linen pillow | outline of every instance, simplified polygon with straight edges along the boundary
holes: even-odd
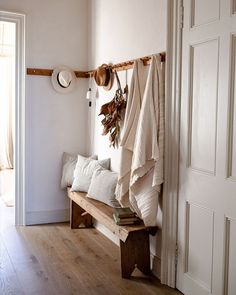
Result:
[[[109,169],[110,163],[110,159],[101,160],[97,160],[86,158],[82,156],[78,155],[78,157],[76,165],[74,172],[74,179],[73,181],[71,190],[74,191],[88,192],[88,191],[93,173],[96,169],[100,168],[101,166],[106,169]]]
[[[115,195],[115,191],[117,183],[118,175],[116,172],[113,172],[109,170],[102,169],[98,169],[93,172],[93,174],[87,196],[87,197],[95,199],[108,205],[114,207],[120,207],[120,203],[116,200]]]
[[[74,177],[74,171],[76,166],[78,155],[75,155],[64,152],[62,158],[62,173],[61,184],[61,188],[64,189],[67,187],[72,185]],[[89,158],[93,159],[97,159],[97,157],[98,156],[94,155]]]

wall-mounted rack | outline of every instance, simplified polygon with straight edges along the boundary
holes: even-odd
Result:
[[[32,68],[27,68],[27,75],[36,75],[47,76],[51,76],[53,71],[52,69],[48,69]],[[133,68],[133,65],[135,60],[130,60],[112,65],[112,69],[117,71],[121,71],[126,70]],[[91,74],[92,75],[93,75],[95,70],[92,70],[88,71],[74,71],[77,78],[89,78]],[[148,65],[150,64],[151,56],[145,56],[147,57],[138,58],[143,61],[144,65]],[[160,53],[161,57],[161,61],[164,62],[166,58],[166,54],[167,53],[164,52]]]

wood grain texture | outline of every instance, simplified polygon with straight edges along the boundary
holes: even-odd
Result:
[[[93,225],[92,221],[92,217],[89,213],[88,215],[87,212],[74,202],[75,201],[70,200],[70,225],[71,229],[79,228],[79,227],[83,226],[87,228],[92,227]]]
[[[135,232],[131,233],[125,242],[121,241],[120,242],[121,258],[121,262],[122,278],[130,278],[135,268],[136,267],[146,275],[149,275],[151,271],[150,268],[150,253],[149,236],[148,232],[144,230],[144,231]]]
[[[120,277],[120,248],[95,229],[89,229],[71,230],[69,223],[50,225],[19,227],[13,227],[13,218],[11,224],[0,204],[0,295],[7,295],[101,295],[175,295],[181,294],[175,290],[162,286],[155,277],[146,277],[136,270],[130,280],[125,280]]]
[[[27,75],[34,75],[47,76],[51,76],[53,72],[53,70],[51,69],[32,68],[27,68],[26,73],[27,71]],[[88,78],[89,76],[89,74],[85,71],[74,71],[75,74],[77,78]]]
[[[111,66],[114,72],[115,71],[121,71],[128,70],[133,68],[134,62],[136,60],[129,60],[124,62],[123,62],[112,65]],[[52,69],[29,68],[28,68],[27,69],[27,75],[34,75],[51,76],[53,71]],[[93,77],[95,70],[90,70],[88,71],[74,71],[77,78],[89,78],[91,74]],[[151,56],[145,56],[138,59],[142,60],[144,65],[146,66],[150,64]],[[164,62],[166,59],[166,55],[165,51],[160,53],[161,57],[161,61]]]
[[[76,203],[92,216],[101,223],[105,226],[113,233],[119,237],[119,239],[125,242],[130,232],[138,231],[142,230],[146,230],[146,227],[142,224],[138,225],[120,226],[116,224],[113,218],[113,214],[114,210],[113,208],[100,202],[86,197],[86,193],[78,192],[71,192],[69,188],[68,189],[68,195],[70,199]]]
[[[121,259],[121,273],[123,278],[129,278],[136,267],[145,274],[147,275],[151,273],[150,266],[150,256],[149,233],[145,226],[136,225],[134,226],[120,226],[115,223],[112,215],[114,210],[113,208],[102,203],[86,197],[86,193],[76,192],[72,192],[68,188],[68,192],[70,200],[70,222],[71,228],[78,228],[82,223],[86,227],[92,227],[92,217],[94,217],[119,237],[120,241]],[[121,234],[123,230],[126,230],[125,236]]]

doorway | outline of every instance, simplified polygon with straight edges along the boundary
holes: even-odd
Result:
[[[0,79],[1,83],[0,92],[0,179],[0,219],[1,225],[6,221],[13,225],[25,225],[25,16],[21,14],[0,11]]]
[[[14,160],[15,124],[14,103],[15,105],[15,74],[16,34],[16,24],[11,22],[0,21],[0,79],[1,83],[0,92],[0,206],[1,214],[5,223],[14,224],[15,188],[15,181]]]

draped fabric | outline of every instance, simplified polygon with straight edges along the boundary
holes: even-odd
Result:
[[[145,90],[138,122],[132,161],[130,184],[130,193],[129,198],[133,207],[147,226],[152,226],[156,225],[157,221],[158,200],[161,189],[161,185],[164,180],[163,160],[164,152],[164,86],[163,73],[161,65],[161,57],[160,55],[152,57]]]
[[[121,158],[119,175],[117,188],[116,192],[117,198],[123,206],[131,206],[142,219],[147,226],[155,226],[157,221],[158,200],[161,189],[161,185],[163,182],[163,164],[164,142],[164,73],[161,61],[161,56],[157,55],[152,57],[147,79],[143,85],[143,89],[140,89],[140,85],[143,78],[143,72],[138,70],[139,61],[135,63],[133,73],[125,118],[124,129],[124,134],[121,143]]]
[[[143,63],[141,60],[136,60],[134,63],[133,72],[130,85],[129,94],[127,102],[124,124],[123,129],[123,133],[120,145],[121,147],[121,156],[119,173],[118,178],[118,183],[116,189],[116,197],[122,206],[130,206],[129,195],[129,188],[131,167],[132,161],[135,138],[137,125],[141,108],[143,94],[145,85],[144,84],[145,71]]]

